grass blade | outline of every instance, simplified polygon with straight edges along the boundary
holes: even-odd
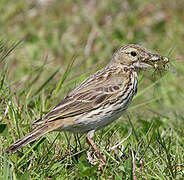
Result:
[[[53,74],[52,73],[50,77],[49,75],[49,77],[38,89],[33,95],[34,96],[35,96],[48,84],[54,77],[58,72],[59,71],[59,67]]]

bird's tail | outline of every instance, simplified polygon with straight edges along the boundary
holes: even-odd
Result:
[[[12,153],[16,151],[22,147],[37,139],[48,132],[50,132],[52,129],[49,128],[48,124],[46,124],[42,126],[35,130],[34,130],[27,135],[22,138],[14,143],[6,149],[7,152],[11,152]]]

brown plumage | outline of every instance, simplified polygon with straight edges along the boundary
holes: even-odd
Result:
[[[40,119],[34,122],[33,125],[36,128],[26,136],[16,142],[6,149],[8,151],[13,152],[33,141],[37,139],[48,132],[57,130],[62,131],[69,131],[79,133],[90,133],[102,128],[119,118],[122,114],[127,108],[133,97],[136,93],[137,89],[137,74],[138,70],[145,68],[153,67],[157,67],[157,63],[164,67],[168,60],[167,58],[151,53],[144,48],[138,45],[127,45],[123,46],[115,52],[109,64],[104,68],[89,77],[84,81],[77,87],[68,95],[55,107],[47,114]],[[91,142],[89,137],[88,141]]]

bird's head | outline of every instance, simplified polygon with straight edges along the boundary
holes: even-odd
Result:
[[[154,54],[150,52],[142,46],[133,44],[129,44],[121,47],[115,52],[112,59],[112,63],[119,63],[126,66],[133,67],[137,69],[147,68],[150,67],[154,67],[155,69],[160,65],[165,68],[165,64],[169,61],[168,58],[158,55],[159,54]]]

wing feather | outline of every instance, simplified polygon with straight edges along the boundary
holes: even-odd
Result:
[[[111,68],[111,70],[106,71],[104,74],[104,70],[99,71],[95,74],[91,76],[88,78],[83,82],[67,96],[54,108],[40,120],[35,121],[33,125],[39,125],[43,123],[66,118],[76,116],[92,110],[96,109],[100,106],[105,102],[106,102],[112,98],[120,91],[121,91],[124,83],[124,80],[120,74],[115,75],[117,74],[110,75],[113,73]]]

